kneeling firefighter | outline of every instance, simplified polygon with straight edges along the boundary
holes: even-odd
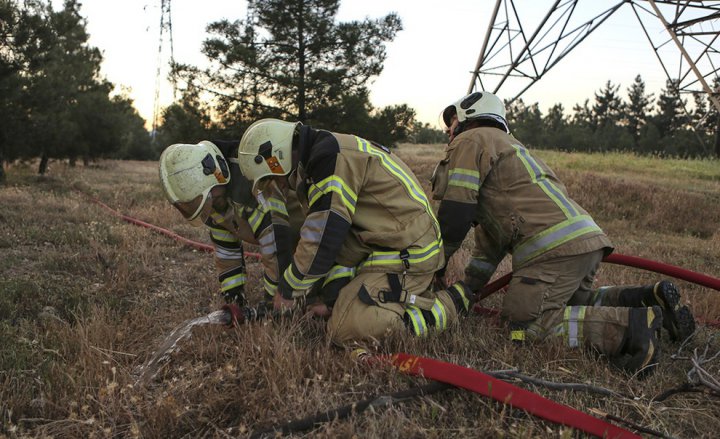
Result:
[[[161,183],[167,199],[194,226],[207,226],[215,251],[214,258],[218,272],[221,292],[227,303],[245,304],[244,289],[246,278],[242,241],[260,245],[264,274],[265,292],[268,298],[275,294],[280,274],[289,264],[291,253],[291,240],[288,216],[285,204],[271,199],[261,206],[251,194],[252,183],[243,176],[236,162],[238,141],[203,141],[198,144],[174,144],[167,147],[161,155],[159,168]]]
[[[300,231],[300,239],[290,264],[280,279],[279,292],[274,301],[276,308],[293,306],[293,298],[301,296],[335,266],[353,267],[356,275],[340,290],[328,322],[328,333],[334,344],[345,345],[354,341],[378,339],[394,328],[410,327],[415,334],[423,335],[432,328],[445,329],[469,309],[468,293],[462,282],[437,292],[430,291],[434,272],[445,264],[439,225],[420,184],[407,166],[387,148],[353,135],[334,133],[276,119],[263,119],[249,126],[240,143],[238,161],[243,174],[252,179],[259,197],[272,193],[273,187],[296,192],[299,199],[306,201],[309,209]]]
[[[506,254],[512,254],[513,274],[502,308],[502,316],[510,322],[512,337],[517,340],[541,340],[551,335],[561,335],[570,347],[586,345],[617,359],[616,364],[630,372],[650,371],[656,363],[658,350],[656,332],[662,323],[674,340],[686,338],[695,327],[689,308],[680,305],[680,296],[674,285],[667,281],[644,287],[616,287],[594,290],[592,286],[596,271],[603,257],[613,250],[611,242],[589,214],[571,198],[553,171],[510,134],[502,101],[491,92],[475,92],[448,106],[442,114],[450,136],[445,159],[440,162],[433,176],[433,197],[441,201],[438,215],[445,244],[445,256],[447,261],[460,246],[470,228],[474,227],[475,244],[470,262],[465,270],[465,282],[475,291],[488,281]]]

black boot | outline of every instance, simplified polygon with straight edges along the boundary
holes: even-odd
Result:
[[[656,333],[660,328],[663,317],[662,310],[658,305],[646,308],[630,308],[629,313],[629,323],[625,334],[625,338],[620,353],[625,355],[616,363],[619,367],[630,373],[637,373],[641,379],[653,372],[657,364],[659,349]]]
[[[663,313],[663,326],[668,332],[672,341],[683,341],[695,331],[695,323],[691,312],[687,306],[680,306],[680,294],[676,286],[670,281],[664,280],[652,285],[634,288],[630,288],[621,292],[619,296],[620,305],[628,307],[638,307],[661,306]]]

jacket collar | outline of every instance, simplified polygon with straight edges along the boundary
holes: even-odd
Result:
[[[299,153],[299,163],[306,167],[312,148],[318,137],[319,131],[307,125],[302,125],[299,132],[296,147]]]

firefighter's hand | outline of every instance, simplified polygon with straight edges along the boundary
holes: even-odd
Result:
[[[279,291],[273,298],[273,306],[275,310],[284,313],[290,310],[294,307],[295,303],[294,299],[287,299],[283,298]]]
[[[331,308],[326,305],[325,303],[321,302],[316,302],[306,307],[306,312],[314,314],[313,316],[324,318],[326,319],[330,317],[331,313]]]

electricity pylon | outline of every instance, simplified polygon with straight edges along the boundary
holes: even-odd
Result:
[[[160,92],[163,82],[162,77],[163,67],[165,63],[163,59],[163,55],[165,48],[166,36],[169,43],[169,64],[172,65],[174,63],[171,10],[171,0],[160,0],[160,15],[159,38],[158,54],[156,75],[155,92],[153,109],[152,130],[151,134],[152,142],[155,143],[157,130],[159,122],[161,110],[160,101]],[[176,85],[175,81],[171,81],[173,85],[173,93],[176,94]]]
[[[583,8],[578,8],[579,0],[555,0],[535,28],[527,27],[520,19],[520,12],[524,3],[513,0],[496,0],[477,64],[473,71],[468,93],[476,89],[498,92],[503,85],[507,91],[510,81],[514,92],[503,92],[504,96],[511,102],[519,97],[608,19],[619,11],[631,9],[657,57],[668,79],[674,81],[679,92],[690,93],[706,93],[720,113],[720,96],[717,90],[711,90],[712,79],[717,77],[720,70],[720,57],[717,40],[720,36],[720,1],[623,0],[589,16],[582,16],[582,10],[587,10],[592,5],[597,9],[598,2],[586,1]],[[648,26],[659,21],[666,32],[661,36],[648,31]]]

